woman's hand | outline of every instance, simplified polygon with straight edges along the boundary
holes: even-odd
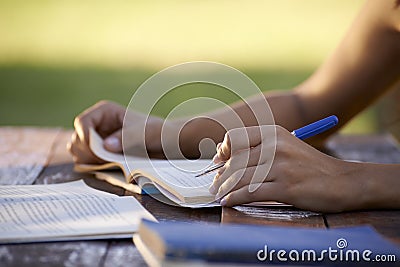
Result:
[[[217,153],[214,162],[226,161],[225,167],[221,168],[215,177],[210,191],[216,194],[216,199],[221,199],[221,206],[229,206],[260,201],[276,201],[292,205],[296,207],[315,211],[334,212],[358,208],[361,199],[365,189],[358,172],[360,164],[347,162],[336,159],[320,152],[299,139],[280,126],[259,126],[255,127],[238,128],[228,131],[223,141],[217,148]]]
[[[71,141],[68,145],[69,150],[73,156],[73,160],[78,163],[104,163],[101,159],[97,158],[90,149],[89,144],[89,129],[93,127],[104,139],[104,148],[115,153],[121,153],[123,148],[122,143],[122,129],[126,108],[113,102],[105,101],[101,101],[83,112],[75,118],[74,123],[75,131],[72,136]],[[134,145],[143,141],[139,133],[143,132],[144,127],[146,127],[146,148],[150,154],[159,156],[162,152],[160,139],[163,122],[162,118],[152,117],[147,117],[142,114],[129,111],[129,121],[126,126],[128,131],[132,134],[130,140],[130,145]]]

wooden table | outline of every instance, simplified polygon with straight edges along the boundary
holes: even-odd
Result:
[[[0,127],[0,184],[45,184],[65,182],[83,178],[86,183],[95,188],[121,195],[133,195],[120,188],[111,186],[94,178],[90,175],[85,175],[73,172],[72,158],[66,150],[66,145],[73,131],[60,129]],[[173,220],[233,223],[241,223],[314,227],[329,228],[343,226],[370,224],[386,237],[400,244],[400,210],[350,212],[337,214],[321,214],[289,208],[264,208],[250,207],[190,209],[169,206],[155,200],[148,196],[135,195],[142,205],[147,209],[160,221]],[[0,266],[144,266],[144,261],[130,239],[115,241],[99,241],[65,242],[7,245],[0,245]],[[389,163],[400,163],[400,150],[397,143],[387,134],[377,136],[335,136],[328,144],[328,152],[343,159]]]

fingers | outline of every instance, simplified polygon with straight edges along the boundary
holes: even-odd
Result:
[[[266,164],[254,166],[239,170],[234,173],[220,186],[215,198],[215,199],[219,199],[230,192],[237,190],[243,187],[246,187],[250,185],[256,186],[255,190],[257,190],[259,186],[263,183],[273,181],[272,176],[269,176],[270,165]]]
[[[71,153],[75,162],[80,163],[102,163],[103,161],[96,157],[90,149],[89,144],[89,129],[93,128],[103,137],[109,136],[104,145],[106,149],[110,150],[112,152],[122,152],[121,137],[121,129],[125,112],[125,108],[115,103],[107,101],[101,101],[83,112],[75,118],[74,123],[75,132],[72,137],[70,143],[67,148]]]
[[[260,144],[264,140],[275,140],[275,126],[271,125],[266,125],[262,126],[258,126],[239,128],[231,129],[225,134],[223,142],[217,150],[217,157],[215,158],[215,162],[223,161],[227,161],[231,156],[241,150],[256,146]]]
[[[83,112],[75,118],[74,123],[75,130],[81,141],[89,145],[89,129],[94,128],[103,138],[109,135],[122,127],[123,120],[125,112],[125,108],[115,103],[107,101],[101,101],[96,104]]]
[[[266,182],[261,184],[257,190],[251,193],[248,186],[243,187],[226,195],[221,201],[221,206],[226,206],[231,207],[236,205],[245,204],[253,202],[266,201],[273,201],[282,202],[281,198],[284,199],[284,193],[285,191],[281,184],[273,182]]]
[[[122,147],[122,128],[121,130],[117,130],[117,131],[110,135],[105,139],[104,140],[104,148],[111,152],[118,153],[122,152],[123,148]]]
[[[92,128],[97,128],[96,125],[101,121],[102,113],[106,104],[101,104],[97,103],[97,104],[91,107],[80,114],[74,119],[74,125],[75,131],[77,134],[80,140],[88,144],[89,142],[89,129]]]
[[[222,142],[219,142],[216,146],[216,150],[217,154],[215,154],[215,156],[213,158],[213,162],[216,164],[222,161],[218,156],[218,151],[220,148],[222,144]]]
[[[216,162],[227,161],[235,151],[244,149],[248,149],[249,147],[258,145],[262,141],[257,136],[256,131],[260,132],[255,128],[252,130],[249,129],[253,127],[247,128],[236,128],[228,131],[225,135],[223,141],[217,150],[217,155]],[[253,133],[251,137],[248,132]]]
[[[254,166],[259,163],[260,155],[260,146],[250,149],[249,148],[241,151],[241,152],[234,155],[226,162],[224,167],[220,169],[215,177],[212,185],[210,188],[210,192],[214,194],[218,191],[220,186],[234,173],[244,169],[244,168]],[[237,178],[240,174],[235,174]]]
[[[276,146],[276,132],[277,126],[261,126],[259,127],[251,127],[235,129],[228,132],[218,150],[219,154],[217,154],[219,158],[226,158],[229,152],[229,159],[221,170],[217,174],[214,179],[213,183],[209,189],[211,193],[216,194],[216,200],[233,190],[236,190],[244,186],[249,186],[250,192],[256,191],[260,184],[264,182],[268,176],[270,170],[274,159]]]
[[[74,162],[78,163],[93,164],[97,164],[104,163],[104,161],[95,156],[88,146],[87,147],[86,143],[82,142],[76,132],[74,132],[71,138],[71,142],[67,144],[67,148],[70,153],[72,154],[73,160]]]
[[[226,182],[233,174],[235,174],[231,179],[230,183],[233,183],[232,179],[238,179],[245,174],[243,169],[255,166],[261,167],[256,170],[257,175],[252,177],[247,184],[251,183],[254,184],[263,182],[264,178],[268,175],[269,169],[271,167],[275,152],[275,143],[266,141],[261,144],[255,147],[241,150],[241,151],[233,155],[225,164],[224,168],[220,169],[215,177],[212,185],[210,188],[210,192],[214,194],[218,191],[220,186]],[[242,173],[240,176],[240,172]],[[262,172],[259,174],[257,173]],[[251,189],[254,190],[255,188]]]

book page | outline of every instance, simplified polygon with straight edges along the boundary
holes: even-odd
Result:
[[[116,186],[123,188],[131,192],[138,194],[142,194],[142,189],[136,184],[131,183],[127,182],[124,173],[120,170],[104,170],[100,171],[95,171],[93,172],[95,176],[97,179],[105,181],[110,184]]]
[[[94,154],[98,157],[108,162],[117,163],[124,168],[125,168],[124,172],[128,174],[128,163],[131,170],[146,168],[169,168],[178,166],[188,170],[193,168],[200,169],[210,166],[211,160],[198,160],[176,159],[171,160],[159,159],[152,159],[144,157],[135,156],[127,155],[126,157],[122,154],[114,153],[106,150],[103,146],[103,139],[99,135],[94,129],[90,129],[90,147]],[[96,168],[97,170],[100,168]]]
[[[91,188],[81,180],[75,182],[47,185],[34,185],[4,186],[0,187],[0,243],[58,240],[70,236],[75,240],[77,236],[104,235],[110,236],[111,234],[128,237],[136,231],[141,218],[155,219],[148,211],[144,209],[134,197],[121,197]]]
[[[98,157],[106,161],[111,162],[115,162],[123,164],[125,164],[125,159],[124,155],[122,154],[114,153],[106,150],[103,146],[103,140],[99,134],[93,129],[89,129],[90,137],[90,147],[94,154]],[[134,162],[147,161],[145,158],[141,157],[129,156],[126,160]]]
[[[195,173],[191,172],[183,171],[177,168],[169,167],[161,167],[156,169],[154,168],[146,168],[140,169],[139,175],[143,175],[153,179],[159,184],[167,189],[170,188],[177,192],[184,197],[202,197],[213,198],[213,196],[208,189],[212,182],[215,174],[211,173],[199,177],[195,177]]]
[[[202,189],[206,188],[208,193],[208,188],[211,184],[216,173],[209,173],[205,175],[199,177],[195,177],[196,173],[184,171],[180,170],[176,168],[171,168],[165,167],[163,168],[159,168],[155,170],[159,178],[171,185],[181,188]]]
[[[103,146],[103,140],[92,128],[90,131],[90,146],[92,150],[96,155],[104,160],[116,162],[122,167],[127,179],[130,177],[128,169],[130,169],[134,179],[137,181],[139,177],[148,177],[155,183],[158,190],[175,203],[184,206],[185,202],[182,198],[201,198],[203,202],[200,205],[208,205],[214,200],[214,196],[208,192],[208,187],[210,186],[214,176],[213,173],[196,178],[195,175],[212,165],[212,159],[203,159],[193,160],[181,159],[171,160],[149,159],[142,157],[136,157],[128,156],[125,158],[123,154],[118,154],[107,151]],[[196,199],[196,205],[201,203]],[[213,202],[212,206],[217,205]]]
[[[199,177],[195,177],[195,173],[181,171],[175,168],[159,168],[157,169],[145,169],[141,170],[148,176],[156,177],[155,185],[158,189],[161,192],[173,202],[182,206],[194,208],[210,207],[219,206],[219,202],[214,201],[214,195],[210,193],[208,189],[212,182],[215,175],[215,173],[210,173]],[[286,204],[274,201],[267,201],[263,202],[255,202],[243,205],[252,206],[262,206],[266,207],[277,206],[292,206]],[[175,194],[168,191],[168,188],[171,188],[185,198],[189,198],[185,201],[179,199]],[[137,174],[143,174],[142,172]]]
[[[166,203],[170,205],[178,204],[180,206],[185,207],[196,208],[200,208],[211,207],[220,206],[219,202],[215,201],[213,201],[213,197],[211,196],[209,200],[204,201],[203,199],[199,201],[186,202],[181,200],[163,187],[160,186],[155,183],[155,185],[165,198],[161,199],[160,200],[160,196],[156,196],[155,198],[160,201],[164,203]],[[166,197],[170,201],[164,201]]]

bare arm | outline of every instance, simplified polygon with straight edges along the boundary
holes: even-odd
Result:
[[[253,115],[251,109],[264,109],[266,99],[274,115],[275,123],[289,130],[297,128],[326,116],[334,114],[339,117],[340,125],[344,124],[370,104],[399,81],[400,65],[400,8],[395,0],[368,0],[341,43],[334,52],[311,77],[291,91],[282,91],[268,92],[261,96],[256,96],[248,100],[248,105],[243,102],[233,103],[232,108],[242,121],[242,125],[228,124],[223,127],[214,121],[230,121],[232,115],[226,108],[206,115],[211,119],[201,118],[195,118],[185,125],[180,134],[180,147],[185,156],[194,157],[199,156],[198,146],[201,140],[207,137],[212,139],[216,142],[221,142],[226,131],[235,127],[254,126],[258,124]],[[71,152],[75,155],[76,161],[88,162],[97,161],[88,149],[88,140],[87,131],[89,127],[94,127],[98,130],[109,123],[107,122],[115,116],[123,118],[124,109],[109,103],[95,106],[77,117],[75,125],[76,132],[70,146]],[[158,153],[163,152],[159,142],[160,129],[163,123],[161,119],[153,119],[151,125],[152,138],[147,138],[153,146],[152,151]],[[121,140],[121,131],[122,123],[119,119],[119,124],[114,127],[116,132],[108,137],[106,141],[111,141],[111,137],[116,137],[117,141],[104,144],[112,151],[117,152],[122,151]],[[312,145],[320,145],[323,140],[340,127],[332,130],[309,141]],[[172,125],[170,129],[180,129],[183,121],[165,122]],[[103,133],[104,137],[110,134],[108,130]]]
[[[294,90],[300,96],[306,123],[331,114],[337,114],[342,125],[373,102],[397,83],[400,77],[400,9],[396,7],[396,1],[384,1],[368,0],[343,40],[328,60],[306,81]]]
[[[399,81],[400,75],[400,8],[396,6],[396,0],[389,1],[369,0],[362,9],[343,40],[334,52],[312,76],[293,90],[288,92],[266,92],[265,96],[274,115],[275,122],[289,130],[297,128],[329,115],[335,114],[339,117],[340,127],[387,91]],[[211,137],[217,142],[221,142],[225,131],[222,127],[208,119],[199,119],[194,121],[182,132],[184,141],[190,135],[191,145],[205,137]],[[246,126],[252,126],[257,124],[251,111],[242,101],[233,105],[233,108]],[[310,140],[313,145],[319,144],[339,127],[325,134]],[[265,104],[264,99],[253,99],[249,101],[252,107],[258,107]],[[218,119],[224,116],[224,111],[209,115]],[[183,149],[187,148],[187,154],[193,154],[192,147],[187,147],[183,141]],[[192,140],[195,135],[197,140]]]

